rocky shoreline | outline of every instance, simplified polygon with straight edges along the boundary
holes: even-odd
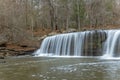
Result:
[[[33,54],[39,47],[44,38],[46,38],[46,37],[55,35],[60,34],[66,33],[77,32],[77,30],[75,29],[70,28],[70,29],[63,31],[65,30],[61,31],[58,31],[50,32],[41,36],[38,36],[34,37],[35,41],[28,41],[30,40],[26,41],[21,41],[20,44],[16,43],[15,44],[3,41],[0,43],[0,59],[4,59],[5,57],[12,56],[23,56],[28,55],[33,56],[32,52]]]
[[[32,55],[30,56],[34,55],[32,53],[37,49],[35,48],[29,48],[31,47],[27,48],[21,49],[23,48],[19,49],[11,49],[4,47],[0,47],[0,59],[4,59],[5,57],[12,56],[17,56],[28,55]]]
[[[63,31],[59,32],[61,31],[50,32],[41,36],[38,36],[34,37],[35,41],[31,41],[27,40],[28,41],[24,40],[19,43],[21,44],[17,43],[12,43],[7,40],[8,41],[4,41],[7,39],[5,38],[3,38],[4,40],[0,42],[0,59],[4,59],[5,57],[12,56],[23,56],[28,55],[33,56],[33,54],[39,47],[44,38],[46,38],[46,37],[55,35],[65,33],[75,32],[78,30],[74,29],[71,29],[71,28],[65,31]],[[1,38],[3,37],[1,36],[0,36]]]

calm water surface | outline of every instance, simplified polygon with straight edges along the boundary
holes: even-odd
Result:
[[[4,60],[0,60],[0,80],[120,80],[120,60],[110,60],[95,58],[55,58],[49,57],[51,58],[45,57],[20,57],[18,58],[7,58]]]

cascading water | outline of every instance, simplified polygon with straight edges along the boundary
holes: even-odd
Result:
[[[107,38],[104,44],[104,48],[103,52],[106,54],[102,56],[105,57],[120,57],[120,30],[108,30],[107,32],[106,30]]]
[[[92,31],[88,31],[72,33],[62,34],[48,37],[44,39],[40,48],[40,49],[35,52],[35,55],[40,56],[96,56],[113,57],[120,57],[120,30],[94,30]]]

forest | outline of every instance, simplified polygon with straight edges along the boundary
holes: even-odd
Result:
[[[34,48],[35,49],[39,47],[40,45],[41,39],[44,35],[48,36],[47,35],[52,32],[61,33],[64,31],[70,30],[71,29],[75,29],[76,31],[80,31],[98,29],[110,29],[119,28],[120,22],[120,12],[119,14],[120,8],[120,1],[118,0],[0,0],[0,46],[9,48],[13,50],[17,48],[17,49],[21,51],[21,47],[23,51],[27,48],[28,51],[30,47],[30,50]],[[0,49],[3,50],[3,48]]]
[[[120,80],[120,0],[0,0],[0,80]]]

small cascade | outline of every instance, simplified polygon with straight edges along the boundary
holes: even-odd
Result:
[[[44,39],[39,50],[38,50],[34,53],[38,56],[95,56],[112,57],[120,57],[120,30],[95,30],[91,31],[87,31],[71,33],[62,34],[48,37]]]
[[[106,30],[107,38],[104,44],[104,48],[103,53],[104,53],[106,54],[102,56],[105,57],[120,57],[120,30],[108,30],[107,32]]]

